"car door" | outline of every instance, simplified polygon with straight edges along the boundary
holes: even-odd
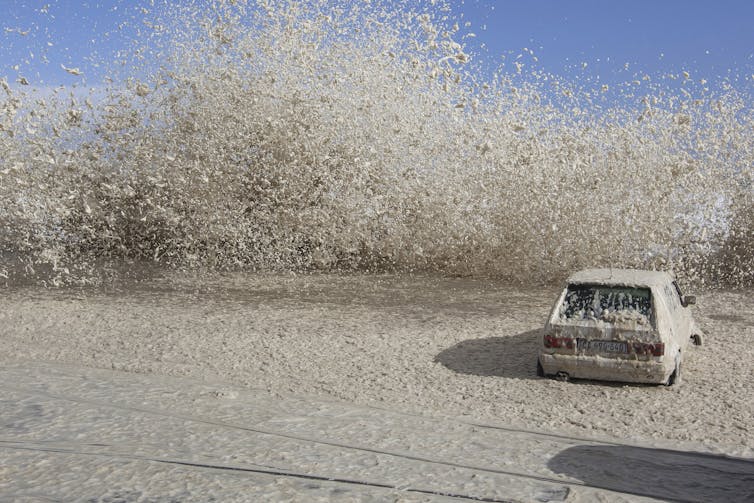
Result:
[[[662,289],[663,302],[666,306],[667,324],[671,334],[671,338],[681,351],[685,346],[685,339],[688,337],[687,332],[688,328],[683,319],[682,308],[677,294],[671,283],[666,283]]]
[[[683,295],[677,282],[673,280],[672,285],[675,303],[677,306],[677,316],[680,333],[688,340],[691,336],[692,326],[692,319],[689,306],[683,306]]]

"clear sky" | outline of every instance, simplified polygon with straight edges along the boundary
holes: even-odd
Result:
[[[634,73],[656,75],[664,73],[688,71],[695,78],[713,81],[729,76],[739,86],[751,89],[754,84],[754,0],[631,0],[627,1],[567,0],[467,0],[452,3],[455,13],[472,24],[467,29],[477,35],[464,40],[475,53],[482,44],[487,48],[481,56],[491,67],[502,61],[510,70],[519,55],[518,61],[556,75],[569,75],[607,82],[626,82]],[[142,6],[149,7],[149,1],[89,0],[0,0],[0,24],[4,29],[0,36],[0,76],[14,83],[22,76],[35,85],[69,84],[80,80],[94,85],[102,73],[90,62],[109,58],[123,47],[123,40],[132,34],[135,26],[125,23]],[[84,75],[73,75],[78,68]],[[523,53],[525,47],[533,52]]]
[[[625,1],[569,0],[496,1],[468,0],[460,8],[476,30],[477,42],[486,44],[490,55],[507,54],[509,62],[525,47],[533,51],[540,69],[559,75],[578,71],[607,80],[625,80],[626,64],[629,72],[656,74],[687,71],[699,78],[711,80],[737,73],[744,77],[754,74],[754,0],[631,0]]]

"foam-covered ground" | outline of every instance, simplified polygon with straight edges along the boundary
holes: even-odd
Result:
[[[57,500],[102,501],[450,501],[479,500],[491,502],[530,501],[750,501],[754,488],[754,462],[717,455],[530,432],[455,418],[441,418],[312,397],[281,395],[219,383],[29,362],[6,365],[0,372],[3,380],[0,451],[0,497],[14,501]]]
[[[689,346],[684,365],[684,383],[679,387],[633,386],[617,384],[566,383],[536,378],[535,369],[540,330],[557,292],[552,289],[526,289],[477,280],[381,276],[289,275],[241,275],[198,280],[155,281],[114,291],[19,289],[0,295],[0,333],[4,361],[41,360],[144,373],[214,379],[273,392],[320,395],[364,404],[386,404],[406,410],[472,417],[521,427],[601,437],[701,444],[729,454],[753,455],[754,441],[750,427],[754,420],[754,387],[751,368],[754,319],[748,292],[717,292],[700,295],[692,312],[707,335],[704,347]]]

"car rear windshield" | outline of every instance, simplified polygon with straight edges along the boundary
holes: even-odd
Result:
[[[617,286],[591,285],[577,284],[579,285],[569,285],[561,309],[561,318],[572,320],[579,320],[594,319],[612,323],[631,322],[642,324],[649,324],[652,317],[652,296],[649,288],[638,288]]]

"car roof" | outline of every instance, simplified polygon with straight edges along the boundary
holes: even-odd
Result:
[[[603,268],[601,269],[588,269],[577,272],[571,275],[567,280],[569,284],[594,284],[615,285],[641,287],[651,287],[664,285],[673,280],[672,276],[666,272],[662,271],[657,271],[629,269]]]

